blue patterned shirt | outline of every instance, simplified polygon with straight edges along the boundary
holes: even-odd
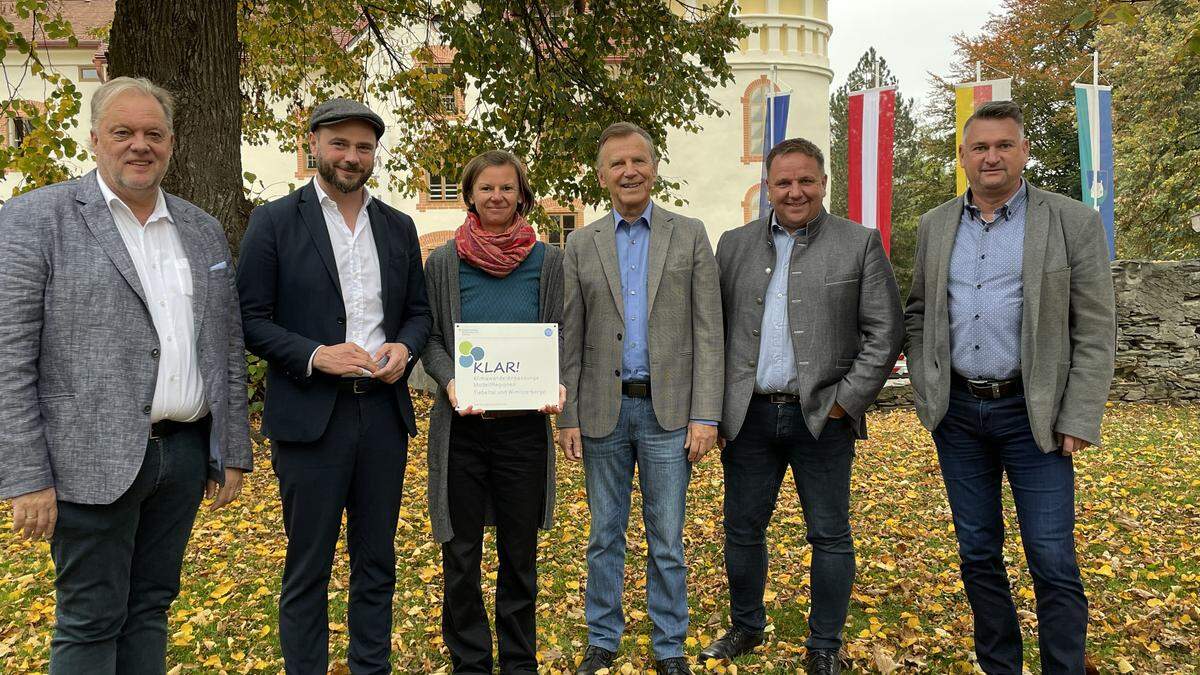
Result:
[[[650,226],[653,205],[650,201],[641,216],[631,223],[625,220],[616,210],[612,211],[616,229],[616,244],[618,265],[620,272],[624,313],[625,337],[622,347],[623,353],[621,377],[623,381],[646,381],[650,380],[648,338],[648,302],[647,298]]]
[[[950,330],[952,370],[969,379],[1008,379],[1020,373],[1020,351],[1023,298],[1023,252],[1028,190],[1023,180],[1022,185],[1009,201],[996,211],[992,222],[985,222],[979,209],[972,204],[971,191],[967,193],[951,256],[947,287]]]
[[[755,393],[778,393],[799,394],[799,384],[788,318],[790,266],[795,245],[806,246],[808,228],[800,228],[792,235],[780,226],[772,213],[771,230],[776,256],[765,298],[763,315],[760,328],[760,344],[755,386]]]

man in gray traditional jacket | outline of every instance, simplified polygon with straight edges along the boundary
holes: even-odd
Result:
[[[793,138],[776,145],[768,155],[765,185],[772,205],[771,214],[722,235],[717,252],[726,337],[724,405],[720,433],[726,441],[721,457],[724,470],[725,560],[730,589],[731,629],[701,652],[701,658],[734,658],[761,643],[766,621],[763,599],[767,569],[766,532],[786,470],[791,467],[813,550],[807,672],[822,674],[839,672],[838,656],[855,572],[855,560],[849,520],[850,477],[856,439],[866,438],[865,410],[873,402],[893,366],[904,335],[898,289],[878,232],[825,212],[823,205],[827,182],[822,151],[806,139]]]
[[[98,168],[79,179],[52,185],[12,199],[0,211],[0,464],[0,498],[13,499],[13,527],[26,537],[49,539],[56,572],[56,626],[50,653],[50,672],[60,674],[162,672],[167,640],[167,610],[179,591],[182,560],[201,498],[206,493],[218,508],[235,498],[251,464],[243,345],[230,252],[220,223],[199,208],[159,189],[172,154],[172,97],[145,79],[121,77],[103,84],[92,97],[91,137]]]

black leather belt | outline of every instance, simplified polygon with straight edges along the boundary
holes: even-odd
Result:
[[[622,381],[622,395],[637,398],[647,398],[651,396],[651,385],[649,381]]]
[[[370,392],[383,384],[378,380],[366,376],[361,378],[339,378],[337,385],[339,391],[350,393],[358,395]]]
[[[1012,396],[1024,392],[1020,376],[1003,380],[969,379],[962,376],[957,373],[951,373],[951,383],[965,389],[975,398],[986,400],[993,400]]]
[[[151,424],[149,439],[151,440],[164,438],[208,422],[210,416],[206,415],[202,418],[192,422],[182,422],[174,420],[163,420]]]
[[[778,405],[787,404],[797,404],[800,400],[798,395],[783,393],[759,394],[755,393],[753,397],[763,401]]]

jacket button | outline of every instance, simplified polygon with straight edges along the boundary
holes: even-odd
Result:
[[[144,405],[142,409],[143,413],[148,415],[151,413],[152,407],[151,405]]]
[[[759,329],[756,329],[752,330],[752,335],[754,336],[758,336],[760,335],[760,331]]]
[[[152,358],[157,359],[160,355],[160,350],[157,348],[155,348],[151,350],[150,354]]]
[[[344,325],[345,323],[345,318],[343,317],[337,317],[336,321],[338,325]]]

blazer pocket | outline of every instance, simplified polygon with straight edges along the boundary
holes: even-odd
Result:
[[[837,274],[827,273],[825,279],[825,285],[845,284],[859,281],[861,277],[861,273],[858,271],[847,273],[841,273]]]

